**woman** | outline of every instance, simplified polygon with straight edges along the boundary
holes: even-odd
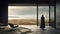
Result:
[[[40,28],[45,28],[45,19],[43,15],[42,14],[41,20],[41,24]]]

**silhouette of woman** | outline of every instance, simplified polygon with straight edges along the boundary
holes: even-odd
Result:
[[[40,28],[45,28],[45,19],[43,14],[41,17],[41,23]]]

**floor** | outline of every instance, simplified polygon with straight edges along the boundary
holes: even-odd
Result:
[[[58,30],[49,26],[45,26],[47,27],[43,29],[38,26],[34,25],[19,25],[19,27],[15,28],[11,28],[8,26],[4,29],[0,29],[0,34],[60,34],[60,30]]]

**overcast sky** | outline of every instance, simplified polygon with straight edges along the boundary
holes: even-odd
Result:
[[[29,18],[30,19],[36,19],[37,15],[37,7],[35,6],[8,6],[8,18],[10,19],[14,18],[15,20],[16,18],[25,19]],[[47,6],[39,6],[38,10],[39,18],[39,20],[42,14],[47,18],[49,18],[49,7]]]

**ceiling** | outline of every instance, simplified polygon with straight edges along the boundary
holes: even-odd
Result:
[[[9,0],[9,4],[7,5],[12,5],[16,6],[14,5],[21,6],[19,5],[26,6],[24,5],[30,6],[31,5],[32,6],[36,6],[37,2],[40,6],[45,6],[49,4],[49,3],[53,3],[55,1],[53,0]]]
[[[38,2],[40,4],[48,4],[49,2],[53,2],[55,0],[9,0],[9,3],[34,3],[34,4]]]

